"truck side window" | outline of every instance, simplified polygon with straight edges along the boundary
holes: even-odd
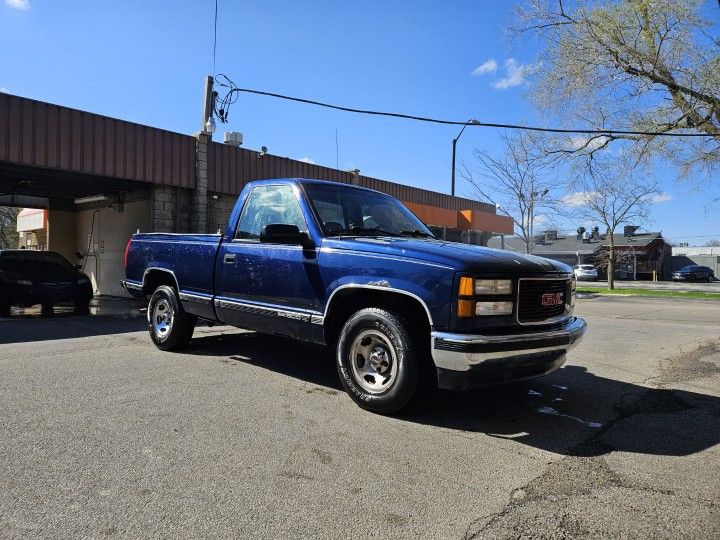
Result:
[[[307,231],[307,227],[299,204],[291,186],[285,185],[256,186],[251,192],[239,218],[235,239],[241,239],[258,240],[263,226],[271,224],[277,224],[296,225],[300,231]]]

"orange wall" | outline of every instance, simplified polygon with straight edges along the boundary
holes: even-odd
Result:
[[[424,224],[467,230],[478,230],[501,234],[514,234],[514,225],[512,219],[505,216],[474,210],[465,210],[459,211],[409,202],[403,202]]]
[[[457,228],[458,224],[458,212],[454,210],[441,208],[416,203],[406,202],[402,203],[409,209],[425,224],[436,226],[442,226],[452,228]]]
[[[514,230],[513,220],[509,217],[490,213],[470,210],[463,210],[459,212],[458,223],[458,228],[465,229],[479,230],[502,234],[513,234]]]

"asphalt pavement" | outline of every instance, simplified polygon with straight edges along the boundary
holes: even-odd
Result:
[[[0,538],[171,538],[620,538],[719,538],[720,526],[720,302],[628,297],[600,297],[578,301],[577,313],[588,320],[589,333],[564,368],[542,380],[518,386],[471,393],[441,393],[413,414],[393,419],[361,411],[341,390],[331,354],[323,349],[225,327],[199,327],[189,349],[175,354],[155,350],[146,334],[142,314],[133,308],[84,317],[62,312],[49,319],[27,315],[0,320]]]

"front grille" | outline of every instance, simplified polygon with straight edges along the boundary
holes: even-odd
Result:
[[[536,323],[564,315],[570,299],[570,279],[521,279],[519,283],[517,314],[519,323]],[[543,305],[543,295],[552,295],[553,299],[561,298],[562,302],[558,305]]]

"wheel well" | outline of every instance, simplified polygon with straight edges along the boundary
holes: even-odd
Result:
[[[410,296],[398,292],[359,288],[350,288],[336,292],[334,296],[325,317],[325,339],[328,344],[335,343],[345,322],[355,313],[361,309],[373,307],[387,310],[403,317],[419,332],[426,332],[429,337],[430,327],[430,321],[426,309],[420,301]]]
[[[145,295],[151,295],[160,285],[167,285],[177,290],[177,284],[175,278],[172,273],[162,270],[149,270],[144,277],[142,290]]]

